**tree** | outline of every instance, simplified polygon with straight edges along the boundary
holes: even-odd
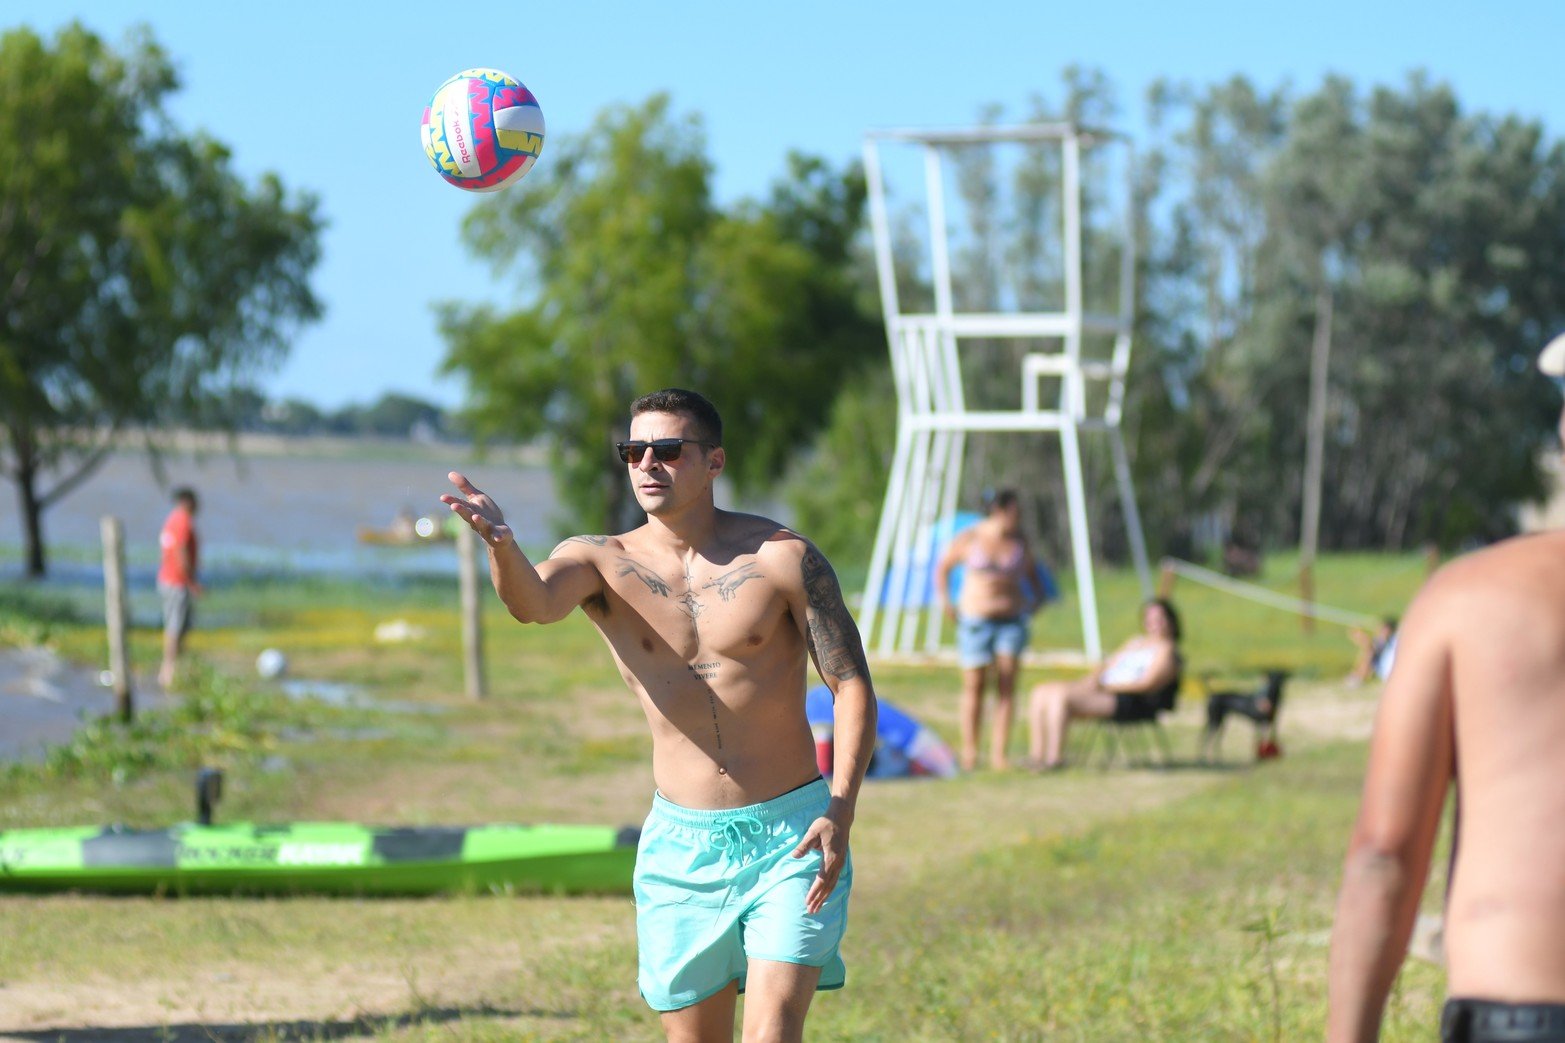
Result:
[[[431,433],[441,431],[444,423],[443,413],[438,405],[410,396],[388,391],[373,403],[365,406],[349,406],[337,412],[336,417],[346,431],[356,434],[389,437],[406,437],[417,428]]]
[[[268,174],[251,189],[232,173],[226,148],[202,134],[185,135],[173,126],[162,105],[179,84],[168,57],[144,31],[133,34],[118,52],[77,24],[61,30],[51,45],[25,28],[0,35],[0,428],[0,464],[19,490],[29,577],[46,570],[41,514],[92,473],[118,438],[135,431],[155,448],[158,424],[174,419],[201,424],[225,416],[228,394],[247,387],[252,374],[283,355],[291,326],[320,312],[306,279],[318,256],[319,219],[312,198],[288,199],[280,180]]]
[[[860,179],[804,157],[791,159],[790,175],[768,204],[746,203],[726,212],[712,204],[700,121],[672,116],[666,96],[656,96],[641,106],[610,108],[581,136],[564,140],[524,186],[475,207],[464,227],[470,248],[499,268],[517,271],[524,288],[524,303],[514,311],[450,303],[441,308],[441,325],[448,344],[446,369],[467,377],[468,415],[480,436],[545,437],[552,446],[551,462],[570,517],[560,519],[568,528],[618,532],[636,523],[636,507],[609,443],[624,436],[627,406],[637,394],[667,386],[689,386],[711,396],[724,414],[731,476],[742,490],[776,478],[799,442],[807,442],[824,421],[844,375],[880,350],[881,339],[845,271],[849,244],[861,219],[864,194]]]

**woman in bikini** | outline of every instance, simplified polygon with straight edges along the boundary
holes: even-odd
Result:
[[[983,697],[991,665],[996,679],[996,707],[990,754],[990,766],[998,770],[1007,767],[1006,752],[1013,718],[1018,660],[1029,638],[1029,618],[1042,598],[1037,586],[1038,567],[1021,526],[1021,507],[1016,491],[1005,489],[986,498],[986,517],[954,536],[936,567],[936,596],[943,613],[957,624],[957,639],[962,678],[960,764],[965,771],[975,768],[983,710]],[[959,598],[952,604],[951,577],[959,565],[964,572]]]
[[[1077,718],[1103,718],[1124,721],[1149,719],[1157,711],[1152,696],[1164,689],[1179,676],[1180,621],[1172,604],[1163,598],[1146,601],[1142,611],[1142,633],[1126,641],[1092,675],[1073,682],[1045,682],[1033,688],[1030,711],[1030,765],[1039,770],[1051,770],[1061,766],[1068,721]]]

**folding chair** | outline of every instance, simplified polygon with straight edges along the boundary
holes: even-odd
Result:
[[[1183,678],[1182,661],[1173,679],[1159,690],[1137,698],[1146,704],[1145,711],[1127,719],[1102,718],[1091,722],[1081,751],[1076,759],[1083,764],[1089,763],[1094,752],[1101,745],[1100,767],[1106,770],[1121,756],[1130,767],[1168,766],[1172,761],[1171,744],[1158,716],[1174,709]]]

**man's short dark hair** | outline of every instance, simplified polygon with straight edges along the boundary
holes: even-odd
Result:
[[[630,413],[632,418],[650,412],[677,414],[685,414],[695,421],[699,440],[722,446],[722,421],[718,412],[711,402],[697,392],[678,388],[667,388],[641,396],[631,404]]]
[[[189,509],[193,510],[197,508],[197,496],[193,489],[189,487],[182,486],[174,489],[172,493],[172,499],[177,503],[184,503]]]

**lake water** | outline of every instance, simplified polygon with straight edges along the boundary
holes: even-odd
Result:
[[[510,452],[479,460],[470,447],[324,440],[247,439],[238,456],[222,450],[169,454],[164,460],[166,484],[159,484],[144,452],[114,453],[91,478],[43,514],[52,581],[101,581],[99,520],[105,513],[120,516],[125,528],[131,582],[150,582],[156,568],[158,531],[171,506],[168,489],[184,484],[196,489],[201,503],[197,521],[205,570],[211,579],[235,573],[289,571],[350,575],[455,573],[457,560],[450,544],[409,547],[371,547],[358,541],[358,527],[386,528],[400,510],[443,520],[448,510],[437,498],[452,488],[445,473],[458,469],[500,503],[524,548],[552,547],[560,501],[545,458],[540,452]],[[0,485],[0,579],[20,575],[22,528],[13,485]],[[720,484],[718,502],[783,518],[776,504],[736,504]]]

